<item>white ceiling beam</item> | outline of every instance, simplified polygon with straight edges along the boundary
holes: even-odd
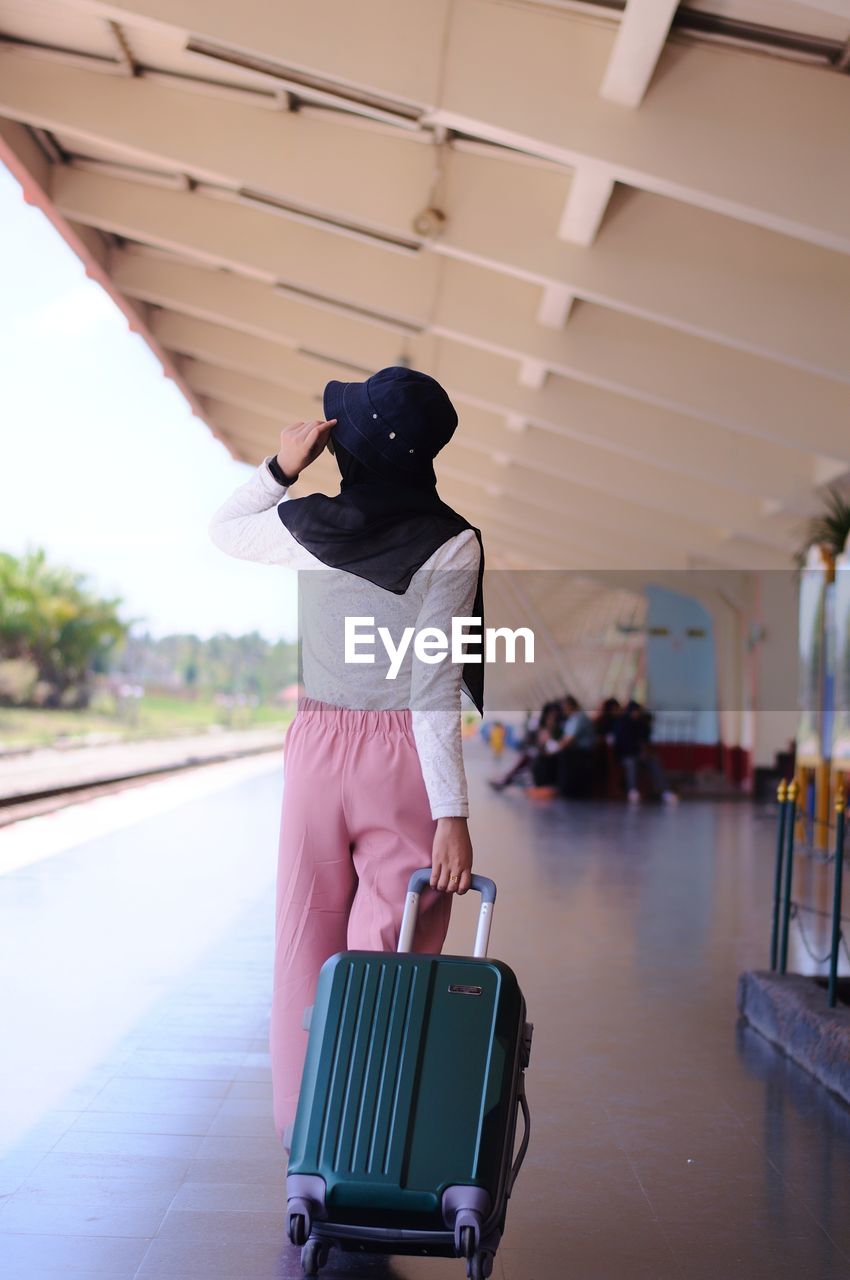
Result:
[[[769,518],[769,513],[797,500],[802,475],[801,489],[808,490],[813,478],[838,465],[835,458],[797,447],[765,462],[763,448],[759,448],[762,459],[757,470],[745,444],[731,440],[718,440],[717,429],[705,434],[705,425],[690,419],[685,424],[685,438],[664,432],[664,418],[655,412],[652,419],[661,422],[656,436],[640,420],[640,407],[631,402],[630,435],[620,431],[627,421],[617,416],[617,397],[593,387],[594,396],[584,403],[585,417],[592,417],[597,410],[598,428],[591,439],[586,438],[586,427],[579,422],[572,386],[567,400],[562,376],[548,377],[549,363],[538,355],[522,355],[520,360],[507,361],[502,353],[487,352],[473,346],[478,334],[471,333],[470,346],[487,360],[471,360],[467,351],[462,385],[456,396],[464,406],[486,406],[496,415],[534,422],[525,444],[537,444],[535,439],[543,430],[557,437],[563,455],[565,438],[569,443],[567,465],[587,488],[618,498],[623,478],[629,480],[645,509],[663,506],[667,499],[663,486],[670,488],[670,480],[660,472],[675,473],[678,495],[687,506],[668,514],[679,523],[694,516],[720,544],[723,540],[722,530],[728,530],[728,545],[744,555],[749,543],[758,543],[768,557],[789,546],[790,524],[784,519]],[[316,232],[316,227],[306,227],[302,220],[261,211],[261,221],[248,223],[247,218],[260,210],[231,205],[239,218],[215,224],[231,237],[234,232],[245,236],[246,228],[259,230],[268,237],[269,259],[260,254],[246,264],[238,249],[230,256],[220,256],[220,244],[200,250],[209,264],[227,265],[234,271],[248,271],[256,282],[279,282],[292,289],[292,281],[288,275],[266,269],[270,258],[279,266],[278,254],[285,240],[282,258],[290,269],[298,270],[298,250],[306,250],[306,240],[288,232],[291,228],[314,233],[314,251],[333,240],[345,245],[339,256],[348,267],[352,291],[348,301],[354,306],[360,305],[358,272],[351,265],[353,247],[367,252],[356,260],[356,267],[362,269],[368,260],[376,265],[374,298],[385,297],[396,281],[398,262],[416,262],[410,278],[420,287],[420,302],[426,315],[431,311],[445,278],[468,268],[476,253],[463,242],[462,218],[460,222],[461,233],[449,223],[454,240],[449,236],[440,247],[443,257],[434,268],[427,255],[404,255],[395,248],[379,247],[339,232]],[[287,390],[288,378],[262,379],[262,357],[274,357],[272,349],[253,353],[251,370],[247,374],[238,368],[238,361],[248,357],[247,342],[239,353],[225,357],[227,365],[220,365],[220,351],[212,352],[212,356],[173,362],[177,373],[191,371],[196,377],[197,389],[214,397],[214,404],[233,403],[241,416],[258,424],[262,420],[293,416],[304,416],[315,411],[315,392],[311,393],[312,379],[320,380],[339,367],[334,352],[322,352],[314,370],[308,369],[297,352],[290,373],[303,381],[303,389],[294,400],[291,389]],[[532,241],[529,256],[520,269],[511,259],[498,259],[498,265],[486,264],[488,270],[473,267],[480,279],[498,272],[503,283],[510,283],[519,289],[539,286],[564,289],[560,278],[556,274],[540,276],[534,265],[540,246]],[[717,449],[719,443],[719,456],[724,457],[730,448],[737,453],[735,467],[713,477],[697,491],[688,481],[695,478],[695,457],[715,456],[705,447]],[[434,369],[451,368],[462,351],[458,342],[434,342],[433,334],[423,333],[414,339],[425,353],[435,358]],[[468,489],[481,481],[488,499],[501,500],[507,482],[501,474],[485,478],[474,470],[456,475]],[[548,199],[566,181],[562,174],[529,165],[530,182],[538,180],[548,197],[541,205],[548,217],[553,208]],[[544,540],[550,525],[550,516],[560,510],[557,497],[547,504],[549,514],[541,521],[539,493],[526,495],[529,518]],[[633,228],[635,204],[615,205],[597,245],[611,242],[611,228],[622,227],[624,220]],[[449,178],[456,180],[455,196],[471,182],[472,168],[466,162],[470,155],[459,147],[453,154],[459,157]],[[225,201],[209,196],[189,196],[188,192],[160,191],[159,196],[187,195],[193,206],[184,205],[182,212],[197,211],[203,206],[223,206]],[[95,229],[101,221],[81,219],[78,224],[87,240],[101,249],[96,259],[102,263],[106,258]],[[167,237],[174,232],[166,232],[160,244],[180,251],[180,236],[188,236],[187,253],[198,252],[187,222],[174,240]],[[141,326],[154,347],[157,335],[152,330],[159,319],[148,324],[148,303],[141,299]],[[328,306],[334,306],[335,276],[324,256],[320,266],[324,279],[332,282],[328,296]],[[498,247],[503,228],[493,218],[485,227],[494,237],[485,247],[491,250]],[[500,174],[492,168],[496,183],[503,183],[512,161],[499,162]],[[534,204],[533,218],[522,226],[522,242],[527,243],[527,232],[535,228],[534,217],[541,210]],[[533,470],[543,473],[546,452],[537,450]],[[136,196],[150,187],[150,183],[127,183]],[[517,370],[523,371],[528,388],[517,387]],[[759,499],[753,520],[753,506],[741,501],[742,497]],[[83,128],[79,136],[97,146],[97,141]],[[629,552],[640,558],[639,539],[635,540]],[[200,177],[220,182],[219,171]],[[389,316],[386,322],[377,324],[379,329],[393,328]],[[511,222],[512,206],[500,211]],[[380,132],[370,127],[363,130],[380,138]],[[311,288],[302,278],[295,288]],[[68,177],[66,173],[56,175],[56,184]],[[621,467],[623,459],[635,464],[628,468]],[[699,434],[686,435],[689,424]],[[635,445],[635,430],[640,434],[640,445]],[[117,153],[123,144],[115,140],[114,149]],[[162,88],[161,84],[147,84],[146,88]],[[500,393],[497,401],[493,401],[494,388]],[[190,394],[193,388],[191,381],[185,380]],[[192,122],[190,113],[187,117],[190,135]],[[601,467],[599,455],[608,454]],[[130,159],[137,159],[142,152],[137,150]],[[115,81],[119,77],[109,76],[100,79]],[[70,214],[64,223],[73,223]],[[697,497],[705,499],[701,507]],[[107,216],[114,216],[111,206]],[[836,255],[827,255],[836,261]]]
[[[407,289],[408,311],[428,316],[427,284],[436,252],[543,285],[561,286],[579,297],[759,355],[850,381],[850,328],[845,324],[850,294],[850,261],[839,255],[643,193],[618,191],[591,254],[554,234],[569,184],[566,172],[528,166],[503,154],[496,157],[450,147],[446,155],[446,199],[449,217],[443,232],[419,254],[407,255],[378,241],[362,243],[341,232],[323,232],[282,215],[245,210],[268,218],[278,239],[308,241],[322,235],[331,261],[360,259],[360,292],[368,295],[366,261],[391,254],[390,278],[419,281],[420,295]],[[337,215],[349,219],[364,215],[368,186],[372,222],[395,218],[394,234],[411,236],[411,221],[424,201],[434,157],[430,146],[368,127],[283,115],[262,107],[212,100],[198,112],[198,97],[141,80],[54,65],[16,52],[0,52],[0,111],[37,125],[58,125],[76,135],[80,146],[90,137],[126,149],[128,156],[238,188],[250,180],[277,198],[317,207],[331,201]],[[347,160],[332,182],[314,177],[339,153]],[[398,149],[414,152],[416,161],[398,162]],[[192,196],[164,189],[162,197]],[[348,193],[354,186],[362,193],[352,202]],[[270,164],[267,149],[282,159]]]
[[[339,215],[343,191],[345,215],[358,224],[382,233],[412,235],[412,218],[427,202],[433,167],[433,148],[428,140],[352,119],[341,125],[319,113],[282,111],[270,104],[254,104],[210,94],[200,96],[143,76],[133,78],[49,60],[4,48],[0,52],[0,113],[74,136],[82,144],[112,139],[126,151],[129,163],[158,167],[213,183],[233,183],[259,194],[290,193],[302,206]],[[382,180],[386,165],[394,179]]]
[[[799,533],[799,521],[782,516],[764,518],[745,496],[715,490],[708,480],[705,488],[700,481],[683,476],[671,482],[669,473],[578,441],[570,442],[533,424],[521,439],[521,449],[512,449],[510,434],[495,415],[491,415],[492,427],[483,435],[471,425],[468,410],[462,419],[468,428],[462,439],[469,440],[474,434],[482,447],[494,453],[514,454],[512,465],[526,465],[537,471],[562,477],[565,485],[565,510],[570,506],[567,494],[577,490],[595,494],[600,510],[607,504],[598,495],[607,495],[609,516],[628,528],[627,510],[644,508],[645,519],[660,521],[668,528],[667,516],[696,528],[733,528],[735,534],[789,553]]]
[[[203,265],[119,249],[111,254],[111,271],[118,286],[129,295],[196,318],[234,328],[245,334],[283,344],[334,353],[340,360],[372,370],[393,362],[385,357],[399,346],[399,336],[393,329],[350,313],[334,311],[296,295],[287,295],[266,284],[233,271],[212,270]],[[415,337],[409,339],[409,347],[417,352],[421,341]]]
[[[692,517],[673,516],[658,510],[651,499],[644,504],[638,490],[626,497],[619,495],[616,504],[606,500],[608,491],[579,479],[569,453],[555,454],[536,433],[527,442],[519,442],[495,414],[466,405],[460,412],[460,426],[444,459],[461,458],[468,475],[476,477],[479,483],[523,492],[531,502],[542,489],[554,503],[560,501],[563,521],[571,521],[602,539],[621,538],[624,522],[637,542],[661,550],[657,543],[686,548],[691,554],[717,558],[719,545],[728,541],[710,522],[702,524]],[[261,404],[270,417],[285,418],[288,398],[270,389],[253,395],[237,382],[228,385],[219,378],[215,387],[222,395],[221,405],[227,405],[228,426],[245,428],[238,416],[240,400],[250,413],[256,413]],[[169,325],[160,331],[175,337],[174,326]],[[503,455],[511,468],[508,475],[499,459]],[[545,533],[550,522],[547,516],[541,524],[541,534]],[[186,374],[191,377],[191,363],[186,363]],[[181,338],[177,350],[186,345]]]
[[[562,448],[576,456],[576,445],[583,442],[596,454],[608,449],[617,455],[615,466],[626,458],[659,472],[670,469],[685,483],[693,477],[711,501],[720,502],[727,513],[742,510],[742,499],[752,510],[753,500],[768,497],[787,502],[811,498],[806,476],[811,484],[813,460],[798,450],[765,450],[759,443],[673,415],[666,415],[603,392],[553,379],[541,391],[517,389],[509,363],[483,353],[444,349],[442,345],[435,348],[439,376],[451,394],[462,403],[478,404],[499,415],[510,409],[565,440]],[[170,348],[199,354],[198,325],[175,315],[162,323],[158,332],[167,335]],[[268,348],[264,356],[258,352],[252,364],[267,392],[281,376],[273,348]],[[225,335],[207,345],[210,356],[227,343]],[[711,478],[705,479],[706,457],[714,459]],[[314,391],[320,391],[321,371],[317,369]]]
[[[435,293],[438,263],[431,254],[409,257],[390,256],[363,244],[225,200],[192,193],[165,190],[149,185],[63,167],[52,173],[51,191],[58,207],[80,221],[188,255],[211,266],[226,267],[271,285],[282,281],[296,289],[320,294],[362,311],[385,315],[417,328],[423,324]]]
[[[440,494],[474,521],[480,520],[485,541],[492,533],[506,549],[520,547],[535,558],[535,567],[587,569],[591,567],[602,569],[611,567],[637,569],[646,567],[646,563],[630,549],[627,564],[621,564],[623,550],[614,540],[607,549],[600,544],[596,549],[580,544],[576,547],[560,527],[546,537],[537,523],[535,506],[519,499],[508,506],[482,492],[478,492],[452,474],[447,474],[440,482]],[[228,436],[234,443],[234,456],[254,467],[262,456],[272,452],[279,424],[278,420],[223,402],[205,398],[208,415],[219,432]],[[291,489],[294,498],[315,492],[334,493],[338,487],[338,477],[332,462],[319,458]],[[667,557],[662,556],[658,563],[665,568],[685,567],[672,549]]]
[[[550,568],[567,569],[584,573],[600,573],[650,574],[665,570],[680,572],[697,568],[715,570],[723,568],[746,572],[761,570],[791,571],[791,559],[777,554],[758,544],[730,543],[718,548],[716,555],[696,557],[682,554],[680,549],[671,544],[649,559],[626,548],[624,544],[595,554],[584,549],[571,547],[568,540],[566,553],[562,540],[544,532],[531,532],[529,521],[519,516],[533,516],[534,507],[523,503],[517,503],[517,517],[507,518],[487,506],[493,499],[471,497],[469,488],[456,481],[440,484],[440,491],[445,500],[481,525],[486,551],[488,532],[504,531],[508,548],[514,547],[526,556],[529,568],[536,570]]]
[[[283,344],[169,310],[154,309],[149,321],[150,329],[161,344],[176,353],[285,386],[305,397],[314,397],[330,378],[344,380],[359,380],[365,374],[338,362],[301,354]]]
[[[429,119],[578,167],[585,159],[600,161],[613,171],[618,181],[844,252],[850,251],[850,134],[845,125],[850,86],[845,78],[790,61],[737,54],[704,46],[668,42],[660,57],[657,75],[640,111],[625,114],[599,96],[598,88],[617,37],[609,27],[568,11],[499,4],[493,0],[460,0],[453,12],[440,105]]]
[[[292,417],[284,411],[273,414],[246,404],[238,404],[231,400],[220,400],[210,394],[201,394],[200,399],[208,419],[216,424],[217,428],[231,440],[245,447],[243,459],[255,465],[263,457],[271,453],[280,431]],[[332,463],[318,460],[310,467],[311,479],[318,482],[323,481],[327,485]],[[303,491],[300,482],[297,487],[298,495]],[[296,485],[291,487],[296,493]]]
[[[566,517],[557,489],[528,485],[529,473],[525,475],[526,483],[505,488],[493,484],[492,471],[480,465],[480,457],[458,448],[452,446],[435,461],[441,493],[446,484],[454,481],[465,505],[492,503],[492,513],[509,522],[519,512],[525,511],[525,530],[543,542],[567,544],[573,552],[583,555],[588,563],[628,561],[628,567],[664,564],[686,567],[687,556],[680,540],[665,541],[656,535],[649,540],[634,536],[624,542],[618,530],[602,526],[588,527],[584,522]],[[187,372],[220,429],[231,433],[234,440],[244,442],[254,459],[257,449],[269,448],[281,426],[291,415],[279,412],[273,400],[263,407],[234,398],[235,384],[225,386],[206,376],[208,371],[190,367]],[[310,479],[319,490],[334,489],[339,481],[334,465],[324,459],[310,468]],[[220,389],[224,393],[221,399],[215,395]]]
[[[791,559],[757,543],[733,542],[717,543],[711,552],[702,552],[695,556],[673,541],[649,550],[627,547],[621,535],[609,540],[601,537],[595,548],[586,544],[580,531],[577,547],[570,524],[553,524],[551,518],[542,521],[537,499],[509,493],[505,499],[488,496],[474,476],[444,465],[439,487],[443,499],[481,525],[486,549],[489,533],[497,533],[507,539],[507,545],[525,554],[531,567],[535,569],[554,567],[576,571],[632,574],[666,570],[682,571],[698,562],[705,567],[724,567],[747,571],[758,569],[787,569]]]
[[[846,78],[778,59],[752,57],[704,46],[668,44],[660,57],[663,74],[656,77],[642,110],[625,118],[597,92],[616,41],[616,31],[581,14],[553,8],[506,5],[493,0],[457,0],[447,24],[445,0],[407,0],[386,29],[389,0],[362,0],[353,15],[348,0],[288,3],[284,15],[264,0],[244,0],[238,7],[221,0],[113,0],[84,7],[126,21],[156,22],[185,35],[199,35],[350,84],[354,69],[359,86],[422,102],[433,121],[503,143],[523,147],[571,166],[595,159],[610,168],[618,180],[845,251],[850,248],[850,136],[845,126],[849,87]]]
[[[668,326],[677,311],[676,327],[698,336],[850,383],[850,261],[825,253],[826,262],[800,260],[793,251],[816,256],[822,252],[787,241],[788,260],[763,263],[777,274],[768,280],[759,269],[760,246],[721,246],[731,257],[724,265],[716,260],[717,247],[707,243],[694,260],[692,249],[677,244],[662,207],[654,220],[646,209],[647,235],[637,243],[620,242],[609,224],[591,252],[563,248],[597,264],[580,292],[596,303]],[[439,261],[433,253],[402,257],[220,199],[63,167],[53,172],[50,191],[58,207],[70,218],[182,253],[210,265],[224,266],[269,283],[282,280],[300,289],[329,294],[354,306],[416,326],[426,325],[436,306]],[[492,272],[477,272],[483,296],[463,299],[461,285],[453,280],[458,264],[443,264],[441,295],[450,295],[458,313],[477,320],[486,335],[509,331],[510,321],[486,317]],[[717,311],[708,332],[695,333],[688,319],[700,310],[692,294],[704,297],[703,311]],[[563,336],[550,335],[538,325],[541,342],[558,345],[572,329],[571,324]],[[757,278],[752,294],[739,281]],[[447,316],[450,331],[463,327]],[[783,288],[782,272],[789,274],[789,288]],[[670,305],[657,306],[665,292]],[[543,358],[532,347],[531,358]]]
[[[600,227],[614,188],[615,179],[611,171],[603,166],[587,162],[578,166],[573,173],[568,194],[556,233],[560,239],[587,247],[593,244]]]
[[[713,479],[678,475],[674,486],[664,471],[644,460],[620,456],[610,451],[576,441],[565,442],[556,435],[536,427],[523,440],[523,453],[555,459],[572,466],[577,480],[589,477],[594,486],[624,497],[640,495],[640,500],[670,513],[696,519],[775,546],[781,550],[788,532],[796,526],[777,518],[766,521],[748,497],[725,489]],[[293,393],[284,393],[277,384],[201,363],[186,362],[181,368],[184,377],[197,392],[213,396],[219,401],[280,418],[302,418],[310,416],[312,409],[293,405]],[[438,367],[439,378],[457,401],[458,395],[451,381],[445,379]]]
[[[554,374],[639,399],[645,403],[749,435],[764,442],[831,453],[850,460],[850,385],[728,348],[606,308],[579,303],[554,355],[547,346],[544,357]],[[458,312],[453,283],[441,297],[442,306]],[[800,420],[806,420],[805,434],[801,434]]]
[[[665,470],[717,487],[716,497],[726,488],[730,496],[774,496],[789,501],[811,482],[811,459],[804,449],[765,449],[762,444],[724,429],[666,412],[551,375],[541,390],[526,389],[518,384],[509,362],[484,352],[440,344],[436,350],[439,378],[465,400],[498,413],[513,412],[566,441],[562,447],[567,451],[580,443]]]
[[[545,386],[549,371],[544,361],[525,358],[519,362],[518,373],[518,381],[521,386],[534,390],[538,390]]]
[[[791,562],[791,547],[784,551],[747,537],[732,538],[689,517],[673,516],[641,502],[635,492],[613,503],[600,500],[607,490],[576,483],[566,458],[553,466],[547,457],[542,464],[526,452],[515,460],[511,481],[500,499],[491,497],[494,476],[488,450],[498,429],[482,427],[471,414],[463,414],[461,430],[438,461],[438,471],[453,470],[459,495],[458,504],[489,501],[504,511],[518,503],[525,511],[525,529],[545,549],[565,531],[572,547],[577,535],[585,565],[594,559],[587,538],[588,532],[604,553],[604,563],[610,568],[618,567],[624,524],[629,528],[632,541],[641,553],[635,559],[645,568],[671,564],[671,556],[686,552],[689,562],[742,568],[786,568]],[[268,406],[273,412],[262,412],[238,403],[202,396],[208,419],[251,464],[268,451],[286,417],[276,402]],[[335,491],[338,479],[333,464],[322,457],[299,484],[296,492]],[[562,501],[560,520],[553,526],[552,511],[540,508],[541,491],[556,508],[559,497]],[[578,566],[583,560],[574,554],[571,563]]]
[[[655,558],[646,560],[634,548],[615,543],[606,546],[601,543],[594,547],[574,543],[570,530],[560,527],[541,532],[534,505],[517,498],[508,504],[489,496],[450,469],[444,468],[439,480],[439,491],[444,500],[464,514],[481,528],[488,564],[491,541],[507,551],[524,555],[529,565],[537,569],[569,569],[576,571],[624,569],[633,572],[646,570],[648,566],[667,569],[685,569],[688,560],[674,547],[660,550]],[[334,492],[335,485],[308,474],[299,485],[299,496],[311,492]],[[223,430],[225,415],[217,405],[216,414],[218,423]]]
[[[343,0],[324,0],[320,11],[313,0],[288,0],[285,11],[271,13],[265,0],[242,0],[236,9],[230,0],[92,0],[72,0],[75,9],[101,16],[180,33],[185,38],[195,35],[228,43],[234,51],[251,51],[295,70],[315,71],[348,87],[377,91],[399,101],[421,103],[433,101],[437,88],[440,58],[450,0],[370,0],[353,8]],[[315,62],[316,45],[324,27],[320,68]]]
[[[850,332],[846,323],[850,299],[850,258],[707,211],[622,186],[616,189],[591,252],[554,235],[566,187],[559,173],[540,170],[521,183],[493,156],[451,149],[446,157],[446,182],[450,197],[450,217],[441,236],[429,245],[432,250],[545,285],[550,282],[568,287],[576,296],[736,348],[847,380],[850,361]]]
[[[541,345],[548,367],[559,375],[776,444],[800,447],[800,421],[806,421],[806,447],[850,464],[850,387],[727,349],[609,310],[584,304],[577,308],[568,331],[556,341],[542,334]],[[273,342],[312,348],[368,371],[393,362],[398,354],[398,335],[375,322],[334,314],[298,298],[286,297],[251,279],[145,253],[116,251],[108,266],[117,285],[128,295]],[[434,329],[445,341],[484,346],[516,361],[529,353],[536,328],[532,315],[533,289],[506,278],[485,277],[491,286],[484,290],[479,269],[455,263],[444,276]],[[413,337],[407,344],[414,363],[422,362],[421,340]]]
[[[552,466],[539,459],[534,451],[518,454],[512,461],[510,475],[502,482],[506,490],[505,502],[509,505],[516,498],[537,509],[540,532],[543,539],[552,528],[552,513],[559,513],[558,527],[578,530],[577,538],[587,543],[588,535],[605,547],[623,542],[623,528],[627,528],[645,565],[662,563],[671,548],[686,555],[690,563],[700,559],[742,568],[761,567],[786,568],[791,562],[790,544],[784,548],[743,536],[730,538],[717,528],[680,515],[675,516],[643,503],[637,493],[613,503],[601,497],[605,490],[591,490],[571,474],[568,456]],[[464,474],[467,485],[486,488],[501,477],[490,452],[497,428],[484,429],[482,424],[464,415],[462,428],[445,452],[445,464]]]
[[[437,460],[438,483],[441,492],[449,485],[460,495],[461,507],[486,509],[492,521],[515,527],[538,539],[539,549],[544,555],[549,547],[567,545],[572,553],[584,557],[586,565],[615,564],[621,557],[632,568],[658,562],[687,567],[687,557],[680,545],[665,547],[657,541],[647,544],[636,541],[628,547],[614,532],[588,530],[574,520],[564,519],[563,508],[539,494],[512,487],[504,493],[493,493],[479,471],[458,464],[458,456],[450,450],[446,461]]]
[[[440,485],[440,492],[448,502],[481,528],[486,558],[489,538],[493,538],[507,550],[515,550],[525,555],[536,569],[542,562],[558,569],[570,569],[575,572],[618,568],[628,571],[642,571],[655,561],[647,562],[635,548],[625,546],[588,548],[582,545],[574,546],[568,533],[541,534],[532,524],[533,508],[518,500],[505,509],[500,509],[495,501],[470,489],[459,479],[449,475]],[[688,567],[686,557],[672,547],[659,554],[658,567],[683,570]]]
[[[538,324],[555,329],[563,329],[570,315],[575,298],[573,291],[567,287],[549,283],[542,287],[539,306],[536,318]]]
[[[508,412],[504,414],[504,428],[514,435],[522,435],[527,432],[530,425],[528,418],[521,414],[513,412]]]
[[[282,425],[321,417],[321,403],[318,397],[306,395],[285,387],[200,360],[186,357],[180,360],[180,371],[198,395],[250,410],[254,414],[265,414],[279,420]]]
[[[483,493],[494,500],[494,508],[509,515],[518,506],[533,514],[534,526],[542,541],[564,535],[571,547],[592,556],[602,552],[608,559],[628,553],[633,557],[632,563],[657,563],[675,557],[683,568],[687,562],[688,548],[682,540],[666,540],[656,531],[647,536],[643,530],[632,539],[623,540],[621,530],[597,521],[589,523],[575,516],[564,502],[563,495],[555,478],[545,476],[517,466],[503,483],[501,492],[495,492],[494,477],[499,478],[492,461],[466,446],[462,438],[451,444],[435,462],[441,487],[446,477],[457,480],[471,500],[481,502]],[[704,554],[708,550],[704,541],[700,546]]]
[[[629,0],[622,16],[600,89],[601,97],[619,105],[632,108],[639,106],[646,92],[665,44],[672,20],[678,6],[678,0]]]
[[[610,572],[623,569],[629,572],[688,568],[696,565],[733,568],[746,571],[754,569],[788,569],[791,557],[759,543],[737,540],[715,541],[711,547],[692,550],[680,541],[672,540],[663,545],[637,546],[636,555],[625,550],[621,524],[619,531],[612,530],[613,539],[600,536],[599,546],[601,558],[585,547],[571,548],[570,567],[579,569],[602,568]],[[570,524],[552,524],[551,518],[542,519],[536,495],[510,493],[505,501],[478,495],[475,473],[455,472],[464,479],[449,477],[457,493],[455,504],[461,510],[487,510],[492,521],[508,519],[511,530],[521,528],[526,537],[526,548],[532,557],[536,546],[538,554],[558,554],[559,532],[564,527],[570,543]],[[448,498],[447,485],[440,481],[440,492]],[[510,515],[512,506],[521,518],[520,524]]]
[[[503,432],[490,415],[466,411],[462,416],[461,426],[445,455],[447,459],[483,484],[501,480],[511,494],[517,493],[533,504],[538,497],[560,507],[560,523],[573,524],[605,542],[612,538],[622,540],[624,526],[640,545],[658,554],[666,545],[681,548],[690,555],[716,558],[726,554],[728,540],[711,520],[700,521],[695,515],[670,514],[643,498],[638,490],[613,502],[605,485],[591,485],[575,474],[568,452],[557,455],[543,447],[535,432],[531,434],[528,448],[519,449],[511,459],[507,475],[494,457],[499,447],[507,447]],[[765,550],[787,563],[787,550],[761,543]],[[541,529],[544,533],[550,518],[541,515]]]

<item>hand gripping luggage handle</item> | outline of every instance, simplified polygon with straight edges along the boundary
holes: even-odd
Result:
[[[433,868],[425,867],[414,872],[409,881],[400,931],[398,947],[398,952],[407,952],[411,950],[418,912],[419,897],[422,888],[429,884]],[[493,907],[497,893],[495,882],[490,878],[475,874],[471,876],[471,888],[481,893],[481,904],[473,952],[474,957],[484,958],[487,954]]]

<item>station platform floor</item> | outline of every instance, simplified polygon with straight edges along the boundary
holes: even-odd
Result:
[[[673,809],[596,804],[534,805],[518,790],[494,796],[485,784],[492,767],[481,744],[472,742],[468,756],[477,870],[498,881],[490,951],[516,969],[536,1029],[527,1084],[532,1117],[531,1146],[508,1209],[507,1229],[493,1273],[496,1280],[840,1280],[850,1276],[850,1110],[751,1031],[737,1024],[735,990],[738,971],[765,965],[774,824],[746,803],[692,802]],[[0,834],[0,1274],[11,1280],[283,1280],[301,1275],[299,1251],[284,1238],[285,1156],[273,1136],[266,1050],[275,858],[282,777],[276,755],[214,766],[15,825]],[[465,1276],[462,1259],[360,1259],[334,1252],[322,1274],[405,1280]],[[456,902],[446,952],[469,950],[478,900],[472,892]]]

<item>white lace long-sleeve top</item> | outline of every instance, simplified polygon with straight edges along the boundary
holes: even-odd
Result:
[[[270,454],[218,509],[209,523],[209,534],[216,547],[234,557],[313,572],[299,577],[300,636],[303,689],[307,696],[337,705],[363,709],[411,708],[413,732],[433,818],[468,815],[468,798],[461,743],[461,665],[449,658],[430,664],[415,658],[411,643],[394,679],[387,678],[392,662],[382,643],[359,651],[374,654],[374,663],[344,663],[344,626],[346,617],[374,617],[376,627],[387,626],[396,644],[405,627],[436,627],[449,635],[452,617],[470,616],[476,592],[480,550],[475,532],[469,528],[445,541],[417,571],[404,595],[397,595],[344,570],[330,568],[297,542],[278,516],[277,506],[287,500],[286,487],[278,483],[269,470]]]

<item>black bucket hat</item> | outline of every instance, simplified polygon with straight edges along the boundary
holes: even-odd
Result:
[[[405,366],[388,366],[361,382],[328,381],[324,391],[323,408],[325,419],[337,419],[332,437],[366,466],[383,475],[403,473],[412,479],[436,481],[432,460],[451,438],[458,424],[458,416],[444,388],[432,376]]]

